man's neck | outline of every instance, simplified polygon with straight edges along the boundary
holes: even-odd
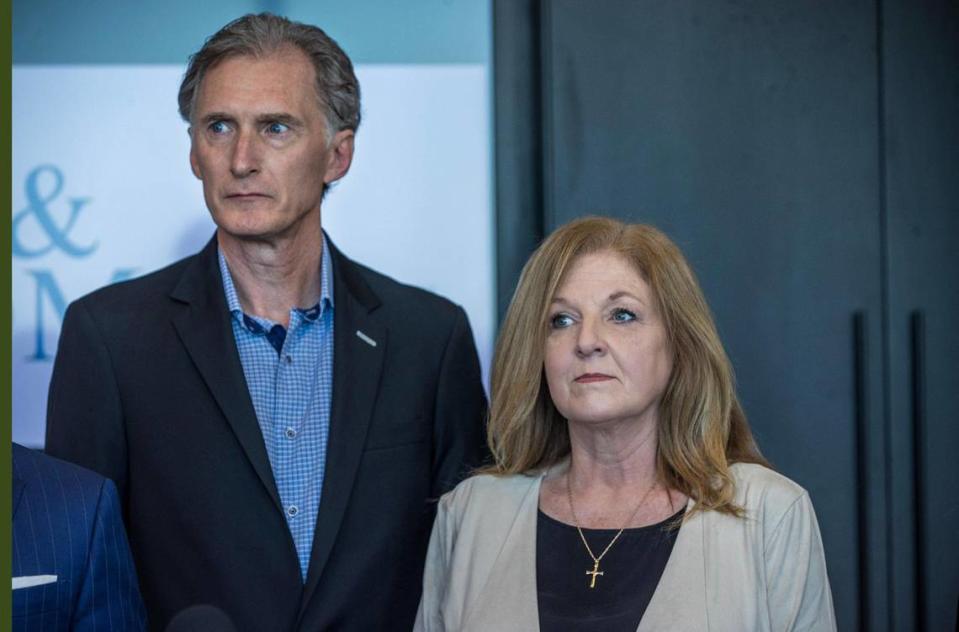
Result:
[[[242,310],[247,314],[255,316],[288,326],[290,311],[295,308],[307,308],[316,304],[320,297],[321,287],[322,233],[317,226],[317,231],[301,230],[288,238],[266,241],[257,241],[240,239],[218,231],[217,236],[219,249],[226,259]]]

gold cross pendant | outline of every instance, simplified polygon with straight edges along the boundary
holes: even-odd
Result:
[[[594,566],[592,571],[588,571],[584,574],[592,576],[589,587],[591,588],[595,588],[596,577],[604,575],[604,573],[598,570],[599,566],[599,561],[594,559]]]

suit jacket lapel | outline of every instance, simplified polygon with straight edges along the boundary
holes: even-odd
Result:
[[[302,615],[316,589],[342,523],[361,458],[380,382],[380,374],[388,343],[387,330],[372,319],[372,314],[381,303],[359,274],[356,266],[339,252],[328,239],[333,263],[334,285],[334,371],[329,436],[322,494],[313,541],[310,562],[301,610]],[[359,336],[358,332],[375,342],[375,346]]]
[[[173,319],[174,327],[191,358],[225,416],[250,462],[278,509],[283,511],[261,432],[249,394],[231,326],[218,263],[215,236],[185,270],[171,297],[183,306]]]

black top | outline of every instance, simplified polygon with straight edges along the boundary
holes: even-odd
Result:
[[[558,521],[539,510],[537,528],[536,572],[540,631],[601,631],[608,632],[624,631],[635,632],[665,568],[679,529],[669,527],[685,512],[684,508],[659,524],[625,530],[600,563],[594,587],[590,587],[594,563],[585,548],[575,527]],[[598,556],[617,533],[617,529],[583,529],[583,533],[594,553]]]

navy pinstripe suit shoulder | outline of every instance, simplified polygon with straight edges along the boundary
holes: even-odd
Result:
[[[123,527],[116,489],[111,481],[88,470],[13,444],[13,501],[12,572],[15,587],[19,581],[28,585],[13,589],[12,620],[14,632],[53,631],[121,631],[145,629],[145,616],[129,547]],[[55,576],[56,580],[44,579],[40,576]]]

